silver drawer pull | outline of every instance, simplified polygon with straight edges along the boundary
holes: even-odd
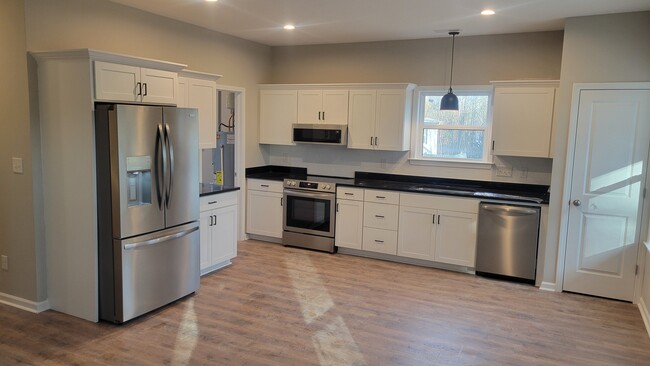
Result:
[[[219,201],[212,201],[208,202],[209,205],[214,204],[215,204]]]
[[[266,184],[262,184],[259,186],[268,188],[270,186]]]
[[[376,218],[385,218],[385,216],[379,215],[375,215]]]
[[[379,243],[384,243],[384,241],[382,240],[374,240],[374,242]]]
[[[354,195],[354,193],[350,193],[347,192],[343,194],[347,195]]]
[[[383,196],[376,196],[376,198],[380,199],[384,199],[387,197]]]

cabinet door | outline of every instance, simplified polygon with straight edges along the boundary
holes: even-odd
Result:
[[[196,79],[188,79],[188,102],[187,106],[190,108],[197,108],[199,112],[199,149],[216,148],[216,85],[213,81]]]
[[[348,133],[348,148],[361,149],[373,149],[374,145],[376,108],[376,97],[377,95],[375,90],[351,90],[349,93]]]
[[[549,157],[549,152],[555,93],[555,87],[504,87],[495,89],[493,115],[493,155],[499,155],[533,157]]]
[[[211,262],[213,265],[225,262],[236,256],[237,240],[237,205],[233,205],[220,208],[214,211],[216,223],[213,227],[211,253]]]
[[[364,226],[382,229],[393,230],[398,230],[398,218],[399,208],[397,205],[376,203],[366,201],[364,205]]]
[[[177,73],[153,69],[141,68],[140,72],[142,85],[142,102],[149,103],[171,104],[176,106],[177,98],[177,93],[176,95],[178,80]]]
[[[96,61],[94,62],[95,88],[95,100],[136,102],[140,100],[140,88],[135,86],[140,82],[140,68],[138,67]]]
[[[260,90],[260,143],[267,144],[292,145],[292,125],[297,122],[297,90]]]
[[[324,123],[322,118],[323,106],[323,96],[321,90],[298,90],[297,119],[298,123]]]
[[[439,210],[439,219],[436,236],[435,254],[434,261],[439,262],[470,267],[475,267],[476,240],[477,214]]]
[[[377,90],[376,107],[375,148],[381,150],[404,151],[409,149],[410,131],[405,130],[409,121],[405,121],[405,91],[397,89],[393,90],[388,89],[386,90]]]
[[[247,233],[276,238],[282,238],[283,230],[282,193],[268,192],[248,190],[247,209]]]
[[[323,110],[322,122],[329,124],[348,124],[348,90],[324,90],[322,94],[323,98],[322,105],[323,103],[322,112]]]
[[[346,200],[339,199],[337,202],[336,221],[335,236],[335,246],[356,249],[362,249],[363,218],[363,209],[364,205],[362,201]]]
[[[212,244],[213,237],[212,236],[214,220],[214,210],[210,210],[208,211],[202,211],[200,214],[200,268],[201,274],[204,274],[206,269],[211,266],[211,255],[210,251]]]
[[[397,255],[405,257],[427,260],[434,260],[434,255],[436,240],[436,234],[437,224],[433,223],[436,217],[436,210],[424,208],[407,207],[401,206],[399,213],[399,229]]]

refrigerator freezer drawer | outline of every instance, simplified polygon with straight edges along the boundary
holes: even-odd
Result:
[[[199,238],[198,223],[191,223],[186,225],[131,239],[114,241],[117,261],[116,266],[121,265],[121,269],[115,268],[116,279],[115,304],[115,322],[124,322],[174,301],[195,291],[199,288]]]

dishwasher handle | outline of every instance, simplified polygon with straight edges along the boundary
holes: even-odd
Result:
[[[535,208],[530,208],[514,206],[500,205],[494,205],[482,204],[480,208],[486,211],[509,215],[512,216],[521,216],[534,215],[539,213],[539,210]]]

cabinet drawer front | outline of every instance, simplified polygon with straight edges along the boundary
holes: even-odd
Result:
[[[282,193],[283,191],[283,182],[279,181],[275,181],[258,179],[248,179],[248,189],[251,190],[264,191]]]
[[[367,202],[372,202],[392,204],[399,204],[399,192],[375,190],[366,189],[364,195],[364,200]]]
[[[238,191],[229,192],[223,193],[200,197],[200,210],[201,212],[214,209],[233,205],[237,205],[238,201]]]
[[[358,201],[363,201],[364,197],[364,191],[363,189],[347,187],[337,187],[337,199],[342,199]]]
[[[478,213],[478,208],[479,200],[471,198],[463,198],[430,194],[404,193],[400,193],[400,206],[424,208],[440,210],[445,210],[472,213]]]
[[[362,249],[364,250],[381,253],[395,255],[397,254],[397,231],[371,228],[364,228]]]
[[[381,204],[369,202],[364,203],[364,226],[374,228],[392,230],[397,230],[398,224],[399,207],[396,205]]]

